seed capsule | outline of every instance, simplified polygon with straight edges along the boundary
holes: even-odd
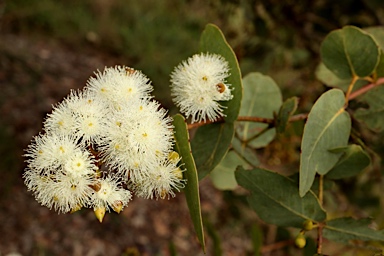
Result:
[[[128,75],[126,76],[131,75],[135,73],[135,70],[133,68],[127,67],[125,69],[126,71],[126,75]]]
[[[223,93],[224,92],[226,87],[225,86],[223,83],[218,83],[216,86],[216,88],[219,93]]]

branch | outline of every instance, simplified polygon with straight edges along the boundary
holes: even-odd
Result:
[[[356,90],[357,91],[351,92],[353,86],[357,79],[355,77],[353,80],[350,85],[346,95],[346,100],[349,101],[363,94],[377,86],[384,84],[384,77],[382,77],[376,80],[376,81]],[[238,116],[237,121],[251,122],[264,123],[271,125],[273,127],[275,123],[275,119],[271,118],[256,117],[244,116]],[[208,121],[190,124],[188,124],[188,129],[192,129],[195,128],[209,124],[215,123],[219,123],[224,122],[224,118],[219,118],[218,120],[214,121]],[[293,122],[306,119],[308,117],[308,113],[301,113],[303,114],[298,114],[290,117],[288,121]]]
[[[270,124],[274,124],[274,119],[270,118],[256,117],[243,116],[239,116],[237,119],[237,121],[241,121],[254,122]]]
[[[384,77],[382,77],[378,79],[377,78],[376,82],[368,84],[369,85],[364,86],[353,92],[349,95],[348,100],[350,100],[354,99],[359,96],[363,94],[377,86],[384,84]]]
[[[244,116],[239,116],[236,121],[251,122],[263,123],[271,125],[270,126],[270,128],[275,126],[275,119],[271,118],[256,117]],[[190,124],[188,124],[188,129],[192,129],[195,128],[209,124],[215,123],[219,123],[224,122],[224,118],[219,118],[218,120],[214,121],[209,121]],[[303,114],[298,114],[290,117],[288,121],[293,122],[306,119],[308,117],[308,113],[301,113]]]

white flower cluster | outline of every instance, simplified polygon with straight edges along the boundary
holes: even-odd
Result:
[[[203,121],[205,122],[207,118],[211,121],[215,121],[220,117],[224,116],[223,110],[224,106],[220,105],[219,101],[227,101],[232,99],[231,90],[225,80],[229,75],[229,64],[222,56],[215,54],[197,54],[184,61],[175,68],[171,75],[171,91],[175,104],[179,107],[181,112],[187,117],[192,116],[191,123]]]
[[[146,198],[167,198],[175,196],[174,190],[178,191],[186,184],[179,166],[180,157],[172,149],[174,144],[172,120],[150,94],[153,89],[149,79],[141,72],[130,68],[118,66],[114,68],[107,68],[102,72],[97,72],[95,77],[90,78],[83,91],[72,91],[69,96],[56,106],[44,122],[44,132],[35,137],[29,146],[25,155],[28,163],[24,176],[26,185],[34,194],[38,202],[61,213],[73,212],[84,207],[93,209],[101,222],[106,210],[120,212],[132,198],[132,194]]]

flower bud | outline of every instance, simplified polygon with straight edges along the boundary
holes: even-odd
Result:
[[[160,193],[160,197],[161,199],[165,199],[165,198],[167,195],[168,194],[166,190],[164,189],[162,189]]]
[[[301,234],[298,234],[295,240],[295,244],[299,249],[300,247],[300,249],[305,247],[306,243],[306,239],[304,235],[300,233]]]
[[[303,226],[303,230],[308,231],[312,230],[314,227],[313,222],[310,220],[306,220],[305,222],[304,220]]]
[[[96,208],[94,211],[96,217],[99,221],[101,224],[102,222],[106,212],[106,208],[104,207],[98,207],[100,208]]]
[[[122,202],[120,201],[116,201],[112,206],[112,207],[115,212],[119,214],[122,210],[123,206]]]
[[[76,205],[76,206],[72,208],[70,213],[73,213],[78,211],[82,209],[82,205],[80,204]]]

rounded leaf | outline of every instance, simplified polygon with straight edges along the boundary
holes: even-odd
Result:
[[[380,58],[380,50],[377,44],[371,35],[356,27],[352,26],[346,26],[341,29],[333,31],[325,38],[321,46],[321,54],[322,60],[326,67],[342,79],[349,79],[354,76],[363,77],[369,76],[375,70]]]
[[[282,103],[282,97],[280,89],[274,81],[273,79],[260,73],[253,72],[243,78],[244,90],[244,95],[240,113],[241,116],[270,118],[274,118],[274,113],[278,112]],[[265,147],[267,145],[274,139],[276,133],[276,129],[271,129],[260,136],[256,136],[268,126],[268,124],[251,122],[242,122],[237,125],[236,131],[239,135],[239,138],[243,141],[249,141],[249,145],[255,148]],[[251,139],[256,137],[256,139]]]

